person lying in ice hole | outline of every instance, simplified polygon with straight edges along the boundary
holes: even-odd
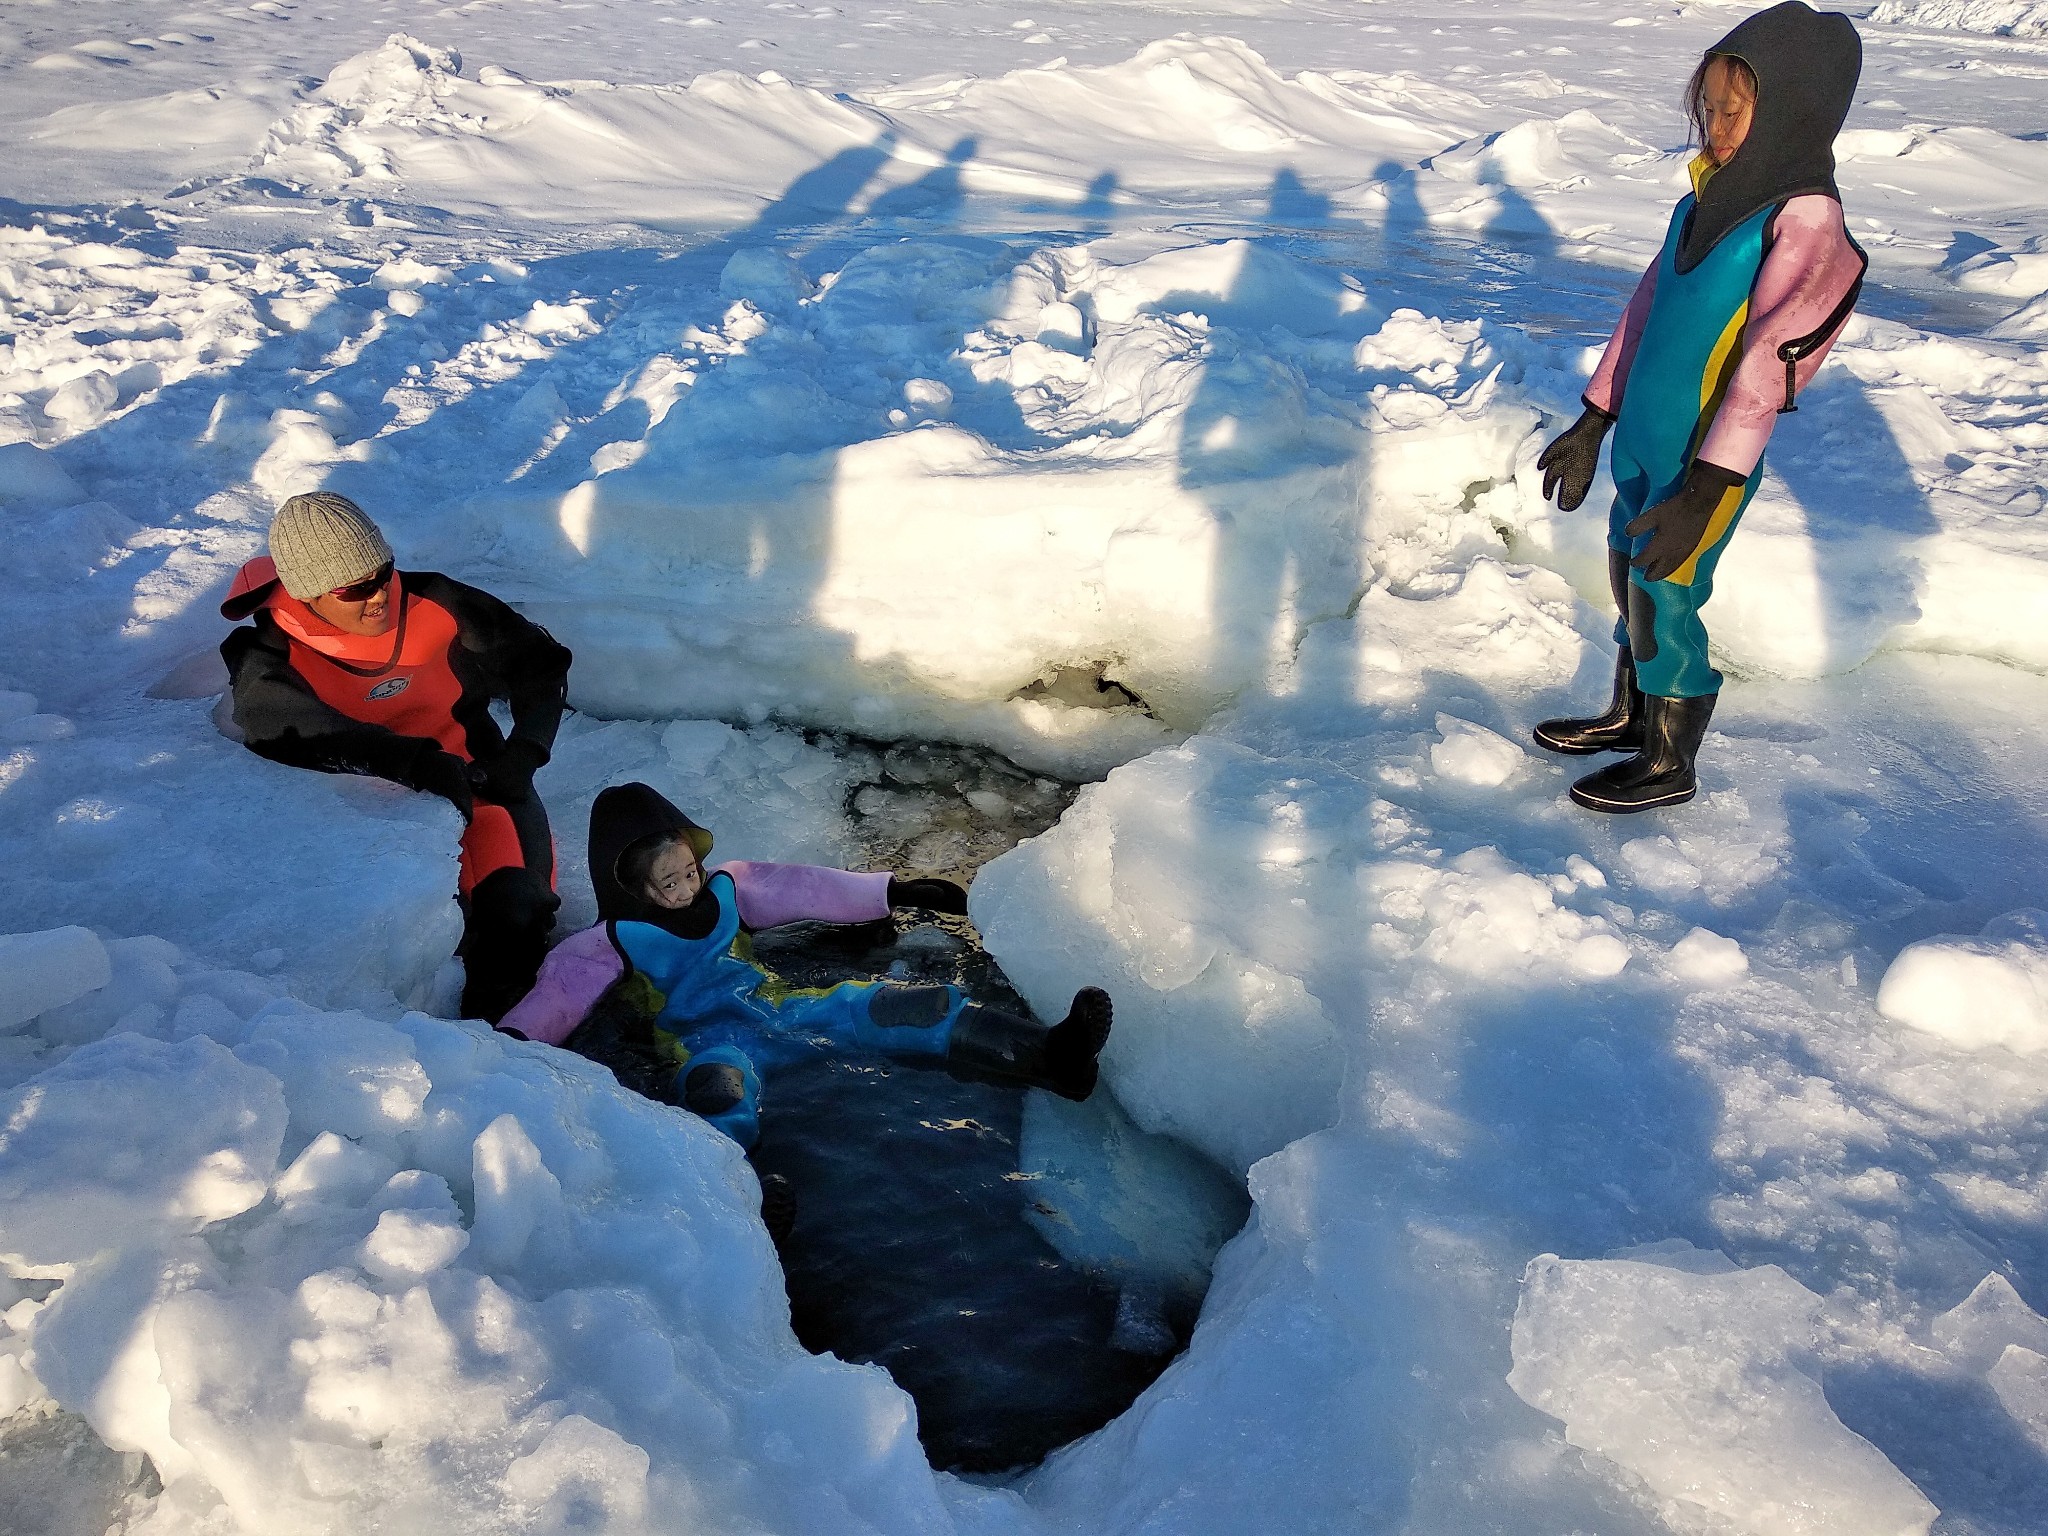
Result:
[[[733,861],[706,872],[713,836],[645,783],[628,783],[601,791],[590,812],[589,865],[601,922],[559,944],[544,961],[533,990],[499,1021],[503,1031],[575,1051],[607,1065],[625,1086],[695,1112],[746,1148],[758,1138],[762,1068],[828,1052],[860,1052],[944,1070],[968,1079],[1040,1087],[1077,1102],[1091,1096],[1112,1022],[1112,1002],[1100,988],[1081,988],[1062,1022],[1050,1026],[970,1002],[958,987],[854,980],[821,989],[792,989],[753,958],[749,931],[804,920],[850,923],[878,920],[897,906],[964,914],[967,893],[954,882],[807,866]]]
[[[557,908],[552,835],[532,776],[547,761],[565,704],[571,652],[491,594],[436,573],[396,569],[392,549],[377,526],[349,497],[317,491],[287,499],[270,524],[268,553],[244,564],[220,610],[229,621],[253,620],[232,631],[220,648],[229,673],[233,718],[248,749],[285,765],[379,777],[447,799],[464,818],[457,895],[464,915],[462,1011],[492,1022],[531,988]],[[492,699],[509,700],[513,724],[508,736],[490,715]]]

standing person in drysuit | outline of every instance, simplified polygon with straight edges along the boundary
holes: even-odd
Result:
[[[255,621],[234,630],[220,648],[231,675],[233,717],[251,751],[292,766],[376,776],[448,799],[464,817],[458,891],[464,914],[464,1015],[493,1021],[530,989],[555,912],[553,844],[545,810],[531,781],[547,760],[564,705],[571,652],[491,595],[436,573],[395,570],[392,550],[375,524],[348,497],[322,492],[289,498],[272,521],[268,555],[247,562],[220,610],[228,619]],[[513,724],[508,738],[488,710],[492,698],[509,699]]]
[[[748,1148],[758,1136],[762,1068],[826,1051],[867,1052],[980,1080],[1039,1086],[1074,1100],[1086,1100],[1098,1080],[1097,1058],[1111,1029],[1111,1000],[1095,987],[1077,992],[1067,1018],[1054,1027],[970,1003],[956,986],[847,981],[826,989],[793,989],[753,960],[748,931],[800,920],[868,922],[901,905],[964,913],[966,893],[950,882],[792,865],[734,862],[705,873],[713,837],[648,785],[632,782],[601,791],[590,812],[589,864],[602,922],[560,944],[548,956],[533,991],[503,1018],[500,1028],[588,1055],[610,1067],[627,1086],[690,1109]]]
[[[1790,412],[1852,311],[1868,260],[1845,230],[1831,148],[1850,107],[1860,70],[1861,44],[1849,18],[1790,0],[1749,17],[1706,53],[1686,98],[1703,149],[1690,164],[1694,190],[1674,210],[1661,252],[1641,279],[1583,398],[1584,414],[1538,457],[1545,495],[1569,512],[1584,502],[1608,428],[1615,428],[1609,567],[1620,649],[1612,703],[1603,715],[1542,722],[1533,732],[1538,745],[1558,753],[1628,752],[1633,755],[1578,780],[1569,793],[1583,807],[1628,813],[1689,800],[1696,792],[1695,759],[1723,679],[1710,663],[1701,611],[1711,592],[1715,567],[1760,481],[1762,454],[1777,415]]]

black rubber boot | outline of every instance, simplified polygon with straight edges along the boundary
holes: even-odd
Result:
[[[1097,1086],[1099,1053],[1109,1036],[1113,1016],[1109,997],[1098,988],[1083,988],[1076,994],[1067,1017],[1054,1027],[975,1004],[964,1009],[952,1028],[945,1065],[956,1076],[969,1080],[1022,1084],[1042,1088],[1077,1102],[1086,1100]]]
[[[477,885],[468,899],[464,935],[457,952],[465,963],[465,983],[460,1004],[463,1016],[494,1024],[530,991],[546,949],[546,939],[560,901],[538,874],[517,867],[497,870]]]
[[[1634,667],[1635,648],[1624,642],[1618,654],[1613,698],[1606,712],[1596,717],[1549,720],[1538,725],[1532,734],[1536,744],[1547,750],[1571,756],[1608,751],[1641,751],[1643,702]],[[1629,615],[1632,588],[1628,553],[1609,548],[1608,569],[1611,596],[1625,624]]]
[[[1644,744],[1636,754],[1579,779],[1570,789],[1570,797],[1581,806],[1606,813],[1629,813],[1686,802],[1696,794],[1695,759],[1718,698],[1717,694],[1675,699],[1646,694],[1643,722]]]
[[[1046,1059],[1054,1080],[1069,1087],[1054,1089],[1075,1100],[1086,1100],[1096,1085],[1099,1072],[1099,1055],[1110,1035],[1113,1021],[1112,1001],[1102,989],[1091,987],[1079,989],[1071,1002],[1068,1016],[1051,1030],[1046,1040]]]
[[[1613,751],[1638,752],[1643,746],[1644,697],[1637,683],[1632,651],[1625,645],[1618,652],[1612,699],[1606,711],[1596,717],[1551,719],[1538,724],[1532,733],[1535,744],[1551,752],[1573,756]]]
[[[760,1175],[761,1195],[760,1215],[773,1244],[780,1248],[789,1236],[797,1214],[797,1203],[789,1180],[781,1174]]]

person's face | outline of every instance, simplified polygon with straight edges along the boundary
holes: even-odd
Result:
[[[1703,83],[1702,98],[1707,124],[1707,152],[1716,165],[1725,165],[1742,145],[1750,129],[1756,98],[1745,72],[1726,57],[1716,57],[1709,63]]]
[[[396,611],[393,602],[393,566],[388,563],[363,581],[317,595],[308,601],[308,607],[323,620],[344,632],[369,637],[376,637],[388,632],[395,621]]]
[[[694,852],[687,843],[678,841],[664,848],[651,865],[645,889],[646,899],[662,909],[675,910],[689,906],[702,888],[703,874]]]

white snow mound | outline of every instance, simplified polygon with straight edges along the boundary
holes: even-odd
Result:
[[[1361,285],[1242,240],[1112,262],[1083,247],[1015,256],[984,241],[921,238],[862,250],[807,295],[783,265],[735,254],[720,285],[734,297],[716,332],[692,327],[675,353],[644,364],[640,394],[617,399],[619,430],[580,466],[561,455],[417,529],[455,563],[485,549],[531,573],[528,609],[577,652],[576,703],[606,716],[786,716],[875,736],[943,735],[993,744],[1024,764],[1092,776],[1195,727],[1228,697],[1287,667],[1309,625],[1345,613],[1381,569],[1403,577],[1435,561],[1439,539],[1498,555],[1500,538],[1466,493],[1509,478],[1537,417],[1517,387],[1525,346],[1484,326],[1383,309]],[[1146,705],[1075,708],[1057,684],[1065,673],[1113,679]],[[418,494],[372,468],[357,499],[403,507]],[[530,432],[524,401],[500,430]]]
[[[294,1536],[425,1525],[450,1533],[569,1528],[639,1533],[654,1510],[661,1528],[930,1533],[954,1529],[915,1436],[913,1407],[881,1370],[808,1355],[791,1336],[773,1252],[755,1214],[759,1191],[737,1148],[695,1119],[620,1091],[603,1071],[570,1055],[412,1013],[390,1023],[263,998],[252,977],[194,969],[163,944],[173,966],[164,997],[0,1095],[0,1271],[0,1300],[21,1296],[14,1279],[58,1280],[54,1293],[12,1304],[0,1356],[0,1405],[49,1399],[85,1417],[110,1447],[146,1453],[166,1485],[148,1526],[161,1536],[231,1529]]]
[[[2048,4],[2041,0],[1882,0],[1870,14],[1870,21],[1917,27],[1946,28],[2002,35],[2029,37],[2048,35]]]
[[[2002,1046],[2023,1054],[2048,1050],[2048,914],[2022,910],[1994,920],[1979,938],[1934,938],[1907,946],[1887,969],[1877,998],[1882,1015],[1967,1048]]]

